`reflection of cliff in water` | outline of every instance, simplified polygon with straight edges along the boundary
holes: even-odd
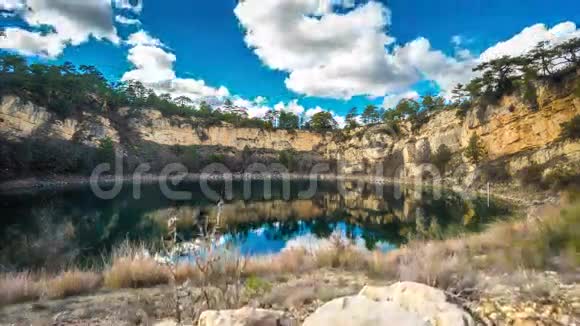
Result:
[[[319,237],[328,237],[340,222],[345,224],[347,236],[355,237],[354,229],[359,229],[362,237],[374,241],[386,241],[399,245],[412,238],[435,239],[468,231],[478,231],[483,223],[505,212],[505,208],[494,203],[490,208],[481,200],[465,201],[455,193],[445,192],[436,197],[432,192],[406,188],[395,194],[394,187],[383,187],[382,194],[377,194],[375,186],[367,185],[360,188],[345,187],[343,193],[333,192],[318,193],[311,199],[294,199],[287,201],[279,199],[267,201],[246,201],[238,199],[225,203],[221,209],[220,220],[217,221],[218,209],[215,205],[195,206],[187,206],[157,211],[147,216],[163,225],[171,217],[175,216],[179,219],[178,227],[183,237],[187,239],[195,236],[195,227],[200,211],[206,212],[212,225],[217,223],[222,231],[243,237],[253,230],[264,228],[273,239],[288,239],[307,230]]]
[[[126,189],[113,200],[99,200],[87,189],[32,194],[2,198],[0,212],[3,218],[0,222],[0,265],[10,269],[28,267],[56,268],[72,261],[101,260],[101,255],[106,254],[123,241],[140,241],[149,244],[155,244],[167,234],[167,222],[172,217],[178,217],[178,228],[183,239],[189,240],[198,234],[201,212],[211,225],[218,223],[221,231],[243,240],[251,231],[264,230],[265,235],[272,239],[288,240],[299,234],[309,232],[321,238],[329,236],[340,226],[349,238],[362,237],[370,248],[379,240],[398,245],[412,238],[437,238],[466,231],[477,231],[486,222],[506,212],[505,208],[494,203],[489,209],[482,200],[466,202],[456,194],[443,192],[439,198],[430,192],[404,188],[400,192],[394,186],[380,186],[366,185],[359,187],[352,183],[320,183],[313,198],[301,198],[299,192],[308,188],[309,182],[293,182],[289,200],[283,198],[282,185],[273,182],[271,200],[263,199],[263,183],[252,184],[252,195],[247,199],[240,184],[234,184],[233,199],[223,205],[219,223],[217,219],[217,206],[202,195],[198,185],[186,186],[194,195],[192,201],[172,201],[164,197],[156,185],[144,187],[141,198],[133,198],[132,189]]]

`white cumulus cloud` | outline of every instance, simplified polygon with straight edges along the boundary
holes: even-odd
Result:
[[[404,89],[417,80],[419,76],[413,69],[399,64],[384,48],[395,40],[382,32],[390,22],[390,11],[378,2],[371,1],[343,14],[327,12],[319,16],[319,0],[247,0],[239,3],[235,9],[235,14],[246,31],[245,42],[268,67],[289,72],[285,85],[295,92],[312,96],[348,99],[356,95],[381,96],[388,92]]]
[[[134,19],[121,15],[116,15],[115,17],[115,21],[121,24],[130,25],[141,25],[141,21],[138,19]]]
[[[247,113],[250,118],[263,118],[267,112],[271,110],[270,106],[265,105],[265,97],[259,96],[255,99],[253,101],[242,98],[236,95],[232,101],[234,106],[240,107],[246,109]]]
[[[525,28],[519,33],[508,40],[495,44],[483,52],[480,57],[480,61],[486,61],[498,58],[504,56],[518,56],[524,54],[534,48],[540,41],[546,41],[554,44],[558,44],[574,37],[580,37],[580,32],[575,23],[569,21],[558,24],[549,29],[545,24],[536,24]]]
[[[143,10],[143,1],[145,0],[114,0],[115,4],[115,7],[118,9],[128,10],[138,14]]]
[[[395,108],[398,103],[403,99],[415,99],[415,100],[419,98],[419,94],[415,91],[407,91],[407,92],[396,94],[389,95],[384,97],[382,107],[386,109],[390,109]]]
[[[286,104],[282,102],[280,102],[274,106],[274,109],[278,111],[283,111],[290,112],[294,114],[299,116],[303,113],[305,112],[305,108],[297,102],[299,101],[295,99]]]
[[[75,46],[88,41],[90,37],[100,40],[108,40],[114,43],[118,44],[120,40],[113,22],[113,14],[110,0],[90,0],[80,1],[58,0],[28,0],[24,1],[4,0],[2,8],[12,8],[7,10],[12,10],[27,24],[29,28],[15,27],[8,27],[4,37],[0,38],[0,48],[12,50],[28,55],[38,55],[52,57],[59,55],[66,46],[71,45]],[[30,30],[31,27],[51,26],[52,30],[48,34]]]
[[[458,83],[463,83],[467,82],[475,76],[472,70],[477,61],[476,59],[471,57],[468,53],[459,58],[447,56],[443,52],[433,49],[429,41],[424,38],[418,38],[395,50],[395,54],[403,64],[413,67],[422,74],[425,79],[435,81],[443,92],[449,92]]]
[[[5,11],[13,11],[20,10],[24,9],[25,5],[25,4],[24,0],[4,0],[0,1],[0,10]]]
[[[178,78],[173,66],[177,58],[174,54],[164,49],[161,41],[151,36],[144,31],[140,31],[131,35],[126,43],[134,45],[129,51],[128,60],[133,64],[134,69],[127,72],[123,75],[122,80],[125,81],[133,80],[142,82],[146,86],[152,88],[157,94],[168,93],[174,97],[183,96],[187,96],[193,100],[197,100],[207,98],[223,98],[230,95],[229,91],[224,85],[217,88],[206,85],[206,81],[188,78]]]
[[[0,49],[7,49],[16,51],[24,55],[38,55],[48,57],[56,57],[62,52],[66,45],[58,35],[52,34],[43,35],[35,32],[31,32],[21,28],[17,28],[9,27],[4,30],[4,36],[0,36]]]
[[[466,83],[478,74],[471,71],[478,63],[505,55],[519,55],[529,50],[540,41],[560,42],[580,35],[579,31],[573,22],[564,22],[551,28],[539,24],[528,27],[510,39],[492,46],[478,56],[461,47],[468,43],[463,35],[452,35],[451,42],[455,48],[455,55],[449,55],[432,47],[428,39],[421,37],[400,46],[389,47],[395,39],[384,32],[389,25],[391,13],[389,9],[375,1],[369,1],[349,11],[333,12],[332,1],[308,0],[246,0],[238,3],[234,11],[245,31],[245,42],[267,67],[287,72],[286,87],[297,93],[312,96],[347,99],[357,95],[376,97],[403,93],[420,80],[435,81],[446,97],[457,83]]]
[[[129,36],[127,40],[127,44],[135,46],[142,45],[152,46],[159,47],[164,46],[162,42],[158,39],[151,36],[145,31],[144,30],[140,30],[140,31],[134,33]]]
[[[257,96],[254,100],[255,103],[259,105],[262,104],[266,103],[267,101],[267,99],[265,97],[261,96]]]
[[[177,78],[173,69],[173,64],[176,60],[176,56],[158,47],[146,45],[137,45],[129,50],[128,60],[135,66],[135,69],[125,73],[122,79],[125,80],[135,80],[143,82],[145,84],[149,84],[161,82]]]

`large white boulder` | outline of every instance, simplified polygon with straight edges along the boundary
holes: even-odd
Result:
[[[303,322],[303,326],[319,326],[323,325],[338,326],[362,326],[385,325],[410,326],[428,326],[429,324],[418,316],[404,310],[392,302],[380,301],[374,301],[363,296],[350,296],[336,299],[325,304]]]
[[[458,306],[447,301],[447,297],[443,291],[423,284],[411,282],[400,282],[387,287],[375,287],[367,286],[358,294],[372,300],[393,302],[403,309],[422,317],[424,320],[428,320],[432,325],[447,326],[470,326],[475,324],[471,316]]]
[[[220,310],[222,311],[209,310],[202,313],[199,320],[198,326],[294,326],[295,324],[291,319],[286,318],[283,312],[271,310],[248,308],[247,307],[237,310]]]
[[[388,287],[375,287],[367,286],[356,296],[340,298],[327,303],[306,319],[304,326],[330,325],[335,326],[347,325],[352,326],[398,325],[405,326],[421,326],[425,325],[440,326],[473,326],[474,322],[470,315],[458,306],[448,302],[445,293],[440,290],[422,284],[410,282],[395,283]]]

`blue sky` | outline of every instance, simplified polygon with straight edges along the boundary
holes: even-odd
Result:
[[[62,0],[58,6],[49,0],[0,0],[0,9],[4,10],[1,26],[10,31],[4,40],[0,39],[0,48],[22,53],[34,60],[53,62],[69,61],[95,65],[113,80],[136,76],[153,85],[156,90],[195,97],[231,97],[259,114],[266,107],[272,107],[281,102],[280,108],[300,112],[320,108],[333,110],[339,117],[353,106],[362,107],[370,103],[388,107],[402,97],[415,97],[417,93],[434,92],[440,89],[445,94],[453,84],[472,78],[471,67],[481,60],[504,54],[521,54],[539,40],[557,41],[580,35],[575,23],[580,21],[580,3],[575,0],[557,0],[549,2],[538,0],[449,0],[435,1],[425,0],[357,1],[355,7],[343,6],[341,1],[331,0],[337,5],[320,10],[315,3],[326,0],[247,0],[243,6],[235,0],[168,0],[164,1],[140,0],[141,8],[130,7],[128,0],[85,0],[82,5],[76,0]],[[138,20],[140,24],[128,24],[113,20],[117,16]],[[128,44],[131,35],[138,32],[148,36]],[[244,38],[248,29],[256,33],[252,42]],[[40,25],[52,27],[48,33],[37,32]],[[34,8],[35,15],[21,9],[24,5]],[[267,98],[267,102],[253,100],[259,97]]]

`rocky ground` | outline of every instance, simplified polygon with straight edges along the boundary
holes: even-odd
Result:
[[[413,283],[406,285],[395,294],[387,288],[388,282],[373,280],[362,274],[331,270],[320,270],[311,274],[298,276],[279,276],[275,279],[263,280],[262,284],[239,303],[246,308],[240,312],[242,316],[258,316],[260,311],[254,309],[266,309],[264,313],[279,311],[282,317],[291,325],[317,325],[324,321],[335,325],[372,325],[359,318],[361,314],[376,321],[395,317],[413,321],[415,317],[409,315],[409,311],[428,319],[439,318],[436,325],[461,325],[445,319],[465,310],[467,325],[580,325],[580,286],[576,283],[565,285],[554,273],[544,273],[528,285],[523,282],[513,280],[511,276],[488,278],[490,285],[483,291],[478,291],[477,295],[470,293],[452,294]],[[0,325],[174,325],[175,305],[173,291],[169,286],[147,289],[136,289],[111,292],[102,292],[94,295],[57,300],[8,306],[0,309]],[[201,317],[208,319],[203,325],[234,325],[215,321],[229,316],[229,312],[216,312],[214,316]],[[184,325],[191,325],[191,302],[182,299]],[[386,296],[391,296],[385,301],[393,301],[408,309],[403,310],[381,301]],[[241,325],[271,325],[256,322]],[[379,309],[371,308],[378,304],[386,306]],[[361,294],[356,296],[365,286],[370,284]],[[390,311],[391,317],[387,316],[385,311]],[[370,302],[369,298],[378,302]]]
[[[139,325],[152,325],[161,320],[175,317],[174,294],[170,287],[165,286],[148,289],[133,289],[111,292],[103,292],[88,296],[74,297],[58,300],[12,305],[0,309],[0,325]],[[264,280],[264,290],[257,289],[242,303],[250,306],[281,310],[297,320],[302,320],[324,302],[334,298],[356,293],[369,281],[365,275],[326,270],[322,270],[312,274],[300,276],[281,276],[271,280]],[[189,324],[188,313],[191,309],[191,303],[187,300],[182,300],[184,317]]]

